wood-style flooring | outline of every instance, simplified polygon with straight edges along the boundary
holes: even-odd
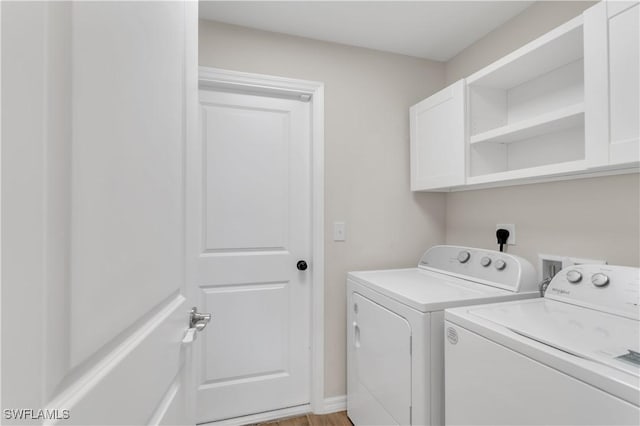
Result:
[[[257,424],[256,426],[353,426],[347,416],[346,411],[340,412],[323,415],[308,414],[303,416],[277,420],[266,423]]]

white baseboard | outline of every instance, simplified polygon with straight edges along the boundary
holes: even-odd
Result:
[[[330,397],[324,399],[323,406],[321,409],[314,411],[314,414],[318,414],[320,415],[324,414],[328,414],[336,412],[345,411],[347,407],[346,395],[340,395],[342,396]]]
[[[283,409],[230,419],[213,422],[198,424],[202,426],[237,426],[258,423],[306,414],[312,412],[310,404],[306,404],[300,406]],[[321,415],[328,414],[336,412],[345,411],[347,407],[346,395],[325,398],[321,408],[314,411],[314,414]]]
[[[247,425],[257,423],[261,423],[279,419],[304,415],[312,411],[309,404],[261,413],[224,420],[198,424],[202,426],[236,426]]]

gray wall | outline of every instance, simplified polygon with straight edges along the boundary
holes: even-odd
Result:
[[[330,396],[344,395],[346,390],[345,307],[345,273],[351,270],[414,266],[427,247],[444,242],[444,194],[414,194],[409,191],[409,145],[408,110],[410,106],[444,86],[444,64],[415,58],[266,32],[206,21],[200,21],[200,65],[227,69],[320,81],[325,83],[325,343],[325,395]],[[347,221],[347,242],[333,242],[332,237],[333,221]]]
[[[626,175],[517,186],[513,187],[452,193],[447,194],[446,242],[450,244],[461,244],[495,249],[495,224],[500,223],[514,223],[516,227],[517,245],[509,248],[509,252],[521,255],[537,265],[539,253],[605,259],[610,263],[637,266],[640,262],[640,203],[639,199],[640,185],[638,174]],[[449,84],[467,76],[577,15],[594,3],[590,2],[538,2],[508,22],[464,50],[446,64],[446,79]]]

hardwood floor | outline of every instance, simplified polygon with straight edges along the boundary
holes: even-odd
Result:
[[[266,423],[257,424],[256,426],[353,426],[347,416],[346,411],[334,413],[324,415],[320,415],[308,414],[303,416],[277,420]]]

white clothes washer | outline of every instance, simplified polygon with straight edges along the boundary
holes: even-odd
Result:
[[[553,278],[543,298],[467,308],[459,308],[446,311],[445,375],[446,379],[446,424],[503,425],[640,425],[640,268],[603,265],[579,265],[564,269]]]
[[[416,268],[355,272],[348,273],[347,282],[347,413],[354,425],[443,425],[444,406],[443,349],[444,308],[526,298],[539,297],[534,268],[529,262],[519,257],[496,251],[455,246],[436,246],[426,251]]]

